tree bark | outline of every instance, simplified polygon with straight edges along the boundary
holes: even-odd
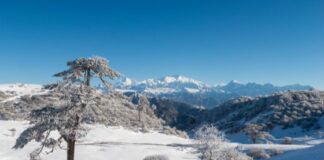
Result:
[[[73,139],[69,139],[67,143],[67,148],[68,146],[67,151],[67,160],[74,160],[75,150],[75,136],[74,138],[70,137]]]
[[[91,72],[91,71],[89,68],[86,72],[86,85],[89,86],[90,86]]]
[[[75,153],[75,149],[76,135],[76,131],[79,126],[79,121],[80,119],[78,115],[76,115],[75,120],[77,122],[75,122],[73,131],[71,135],[70,135],[68,140],[67,141],[67,160],[74,160]]]
[[[252,137],[252,143],[255,144],[256,142],[256,138],[254,137]]]

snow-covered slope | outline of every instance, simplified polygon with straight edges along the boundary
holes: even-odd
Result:
[[[7,95],[6,99],[2,99],[4,100],[1,102],[13,100],[22,96],[26,95],[30,95],[43,94],[47,92],[47,91],[43,89],[42,85],[34,84],[27,84],[18,83],[14,84],[0,84],[0,92],[6,93],[4,94]]]
[[[213,86],[194,79],[183,76],[177,75],[173,76],[167,76],[162,78],[156,79],[149,79],[142,81],[138,81],[125,77],[119,79],[116,83],[116,87],[119,91],[126,92],[137,92],[145,94],[152,97],[166,98],[181,102],[192,104],[198,106],[203,106],[207,108],[212,108],[228,100],[242,96],[260,96],[269,95],[274,93],[286,91],[291,90],[308,90],[313,88],[309,86],[298,85],[276,86],[269,84],[246,83],[246,84],[236,81],[232,81],[225,85],[219,85]]]
[[[247,124],[257,124],[262,126],[263,130],[270,131],[274,130],[277,127],[283,129],[290,129],[295,127],[300,129],[300,131],[295,133],[296,134],[313,130],[318,131],[324,126],[323,120],[324,106],[324,92],[318,91],[297,91],[291,92],[276,94],[270,96],[254,98],[247,98],[243,97],[226,103],[210,111],[207,111],[203,118],[208,118],[209,121],[214,121],[221,125],[221,128],[230,132],[236,132],[242,130]]]
[[[17,94],[17,95],[21,95],[32,94],[38,93],[42,91],[42,85],[34,84],[27,84],[18,83],[14,84],[0,84],[0,91],[5,92],[13,92]]]
[[[275,94],[269,96],[253,98],[249,97],[244,97],[226,102],[213,109],[200,109],[184,103],[176,102],[171,100],[159,99],[155,98],[151,99],[151,103],[156,107],[156,115],[164,120],[167,125],[183,130],[192,130],[205,123],[213,123],[228,134],[243,133],[245,128],[251,124],[259,125],[260,130],[270,132],[270,134],[277,138],[304,136],[312,136],[324,128],[324,92],[320,91],[292,91],[283,93]],[[249,138],[245,137],[246,141]]]

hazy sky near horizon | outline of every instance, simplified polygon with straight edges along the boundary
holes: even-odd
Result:
[[[111,61],[111,66],[128,77],[140,80],[161,77],[167,75],[185,75],[212,84],[227,82],[234,79],[243,82],[272,83],[276,85],[282,85],[299,83],[311,85],[324,90],[324,0],[138,0],[74,1],[58,0],[18,1],[0,1],[0,66],[1,70],[0,83],[12,83],[16,82],[31,83],[46,83],[56,81],[51,75],[64,69],[66,61],[79,57],[87,57],[95,55],[106,57]]]

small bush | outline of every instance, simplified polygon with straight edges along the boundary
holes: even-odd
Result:
[[[143,159],[144,160],[169,160],[169,158],[167,156],[163,155],[151,155],[153,156],[148,156]]]
[[[290,137],[285,137],[282,143],[283,144],[287,144],[288,145],[293,144],[293,139]]]
[[[254,149],[250,150],[250,151],[248,155],[256,159],[267,159],[272,157],[264,150],[262,149]]]
[[[269,150],[271,157],[276,156],[283,154],[283,151],[279,149],[272,149],[270,150]]]
[[[253,159],[244,153],[239,151],[238,149],[234,148],[232,149],[226,149],[223,151],[222,152],[224,160],[251,160]]]
[[[197,149],[200,153],[200,159],[203,160],[252,160],[252,158],[248,156],[244,153],[239,150],[239,148],[230,148],[227,143],[227,139],[225,137],[224,133],[219,131],[215,126],[208,124],[210,125],[204,125],[201,127],[195,132],[196,144]]]
[[[17,129],[13,128],[8,130],[11,132],[11,136],[14,137],[15,137],[16,133],[16,130]]]

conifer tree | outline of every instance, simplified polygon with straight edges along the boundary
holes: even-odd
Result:
[[[15,149],[22,148],[31,140],[35,140],[41,143],[42,146],[29,155],[31,159],[39,159],[39,156],[45,147],[51,148],[51,153],[56,148],[61,146],[62,142],[66,142],[67,146],[67,160],[74,160],[75,150],[75,143],[77,139],[86,135],[87,129],[83,127],[83,123],[99,122],[104,123],[106,120],[107,115],[105,113],[99,106],[102,97],[100,92],[91,87],[91,80],[95,77],[99,78],[102,83],[109,88],[113,87],[105,78],[113,79],[119,77],[119,73],[110,68],[106,59],[99,57],[94,57],[90,58],[80,58],[66,63],[70,67],[66,70],[56,74],[54,76],[63,78],[63,81],[58,84],[58,86],[51,90],[51,95],[59,100],[56,103],[38,110],[33,110],[30,116],[32,126],[26,129],[18,138],[14,147]],[[51,138],[51,134],[53,131],[57,131],[61,134],[57,139]]]

